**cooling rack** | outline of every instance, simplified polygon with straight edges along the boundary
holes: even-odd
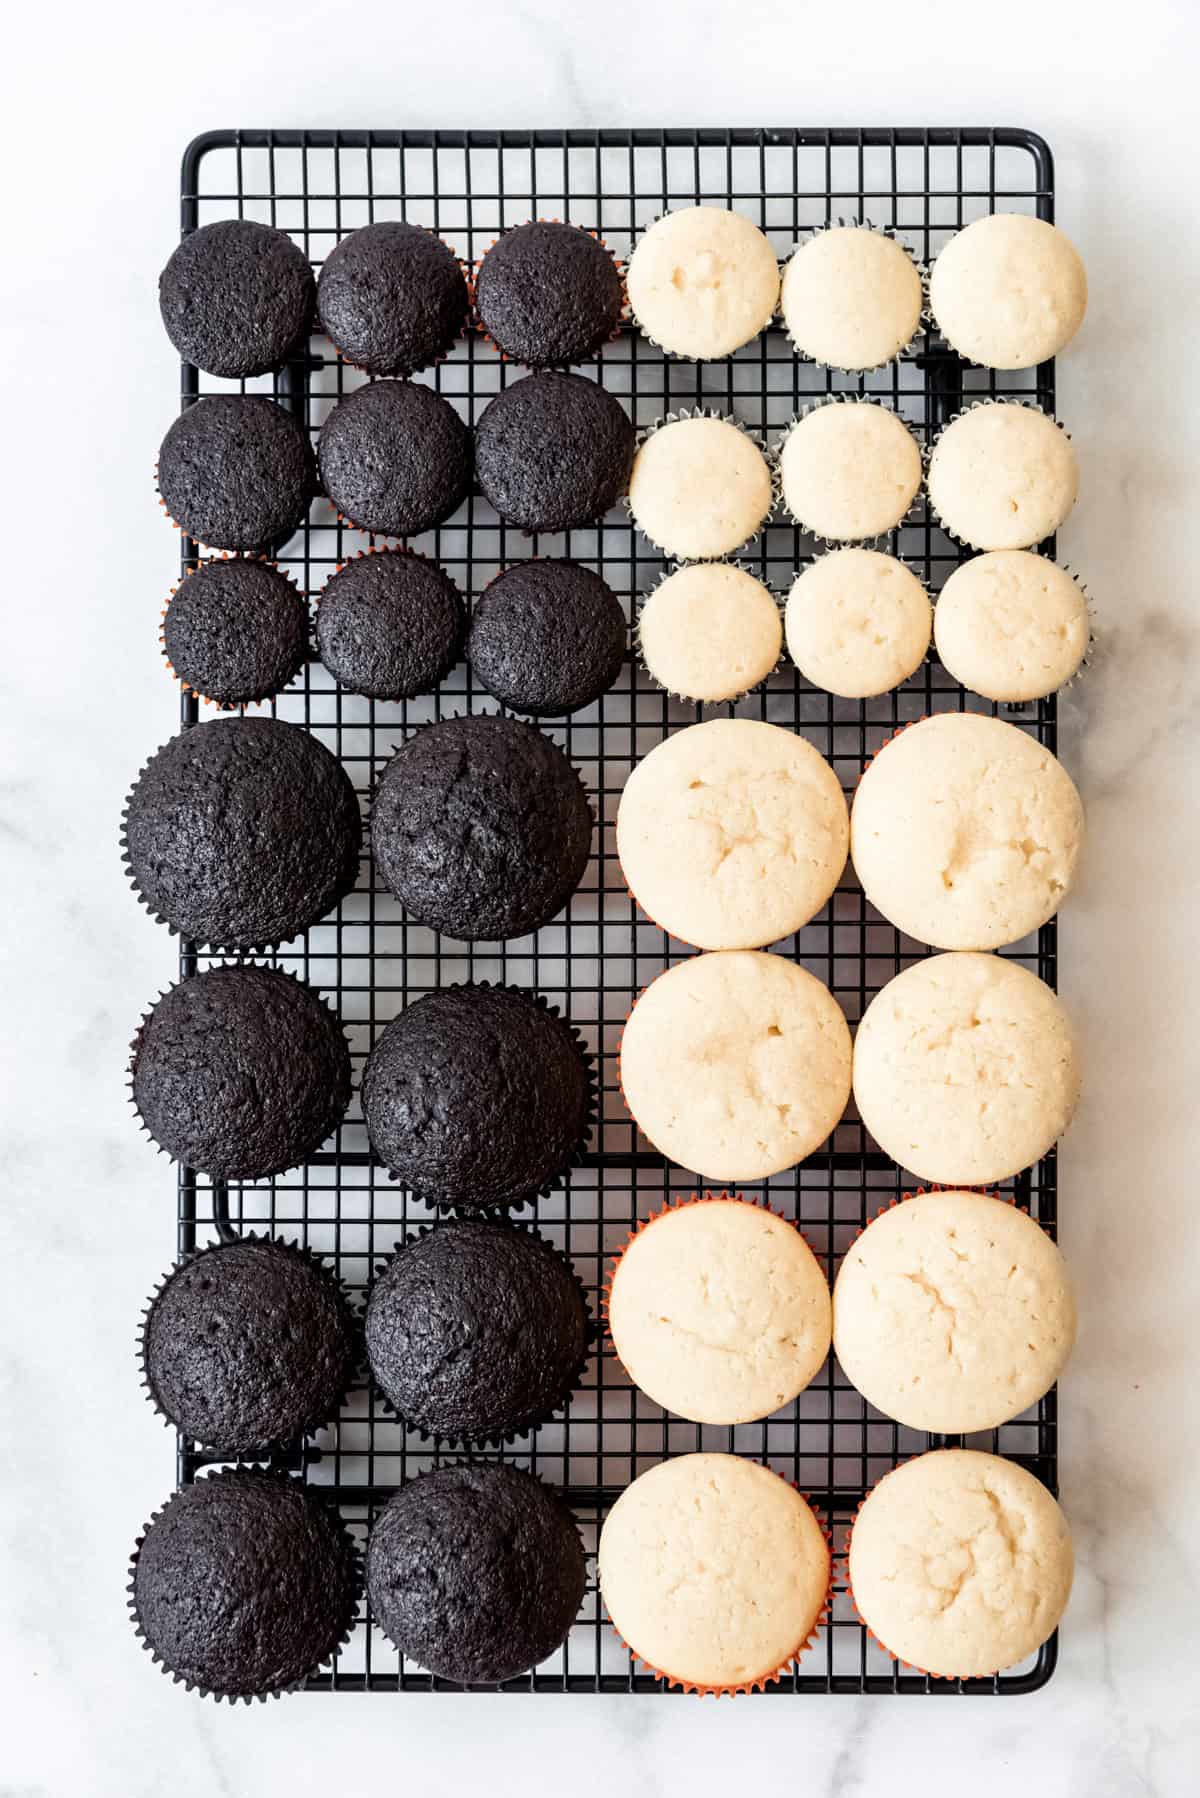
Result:
[[[782,258],[805,228],[842,217],[895,228],[926,263],[964,222],[998,209],[1053,217],[1053,167],[1047,144],[1023,129],[780,129],[590,131],[213,131],[195,140],[182,160],[182,232],[236,214],[287,230],[317,268],[343,233],[374,219],[406,218],[437,230],[468,264],[482,255],[502,226],[549,216],[598,230],[618,257],[663,210],[703,201],[737,208],[763,227]],[[897,692],[861,703],[834,700],[785,667],[737,706],[698,708],[665,698],[631,660],[601,702],[547,729],[581,771],[601,817],[591,865],[567,912],[532,937],[502,945],[456,944],[408,920],[363,857],[358,886],[333,916],[271,959],[298,972],[335,1003],[350,1033],[356,1072],[386,1021],[430,987],[472,978],[518,984],[542,993],[579,1027],[603,1070],[603,1112],[584,1161],[561,1190],[523,1214],[572,1259],[596,1309],[606,1265],[637,1218],[704,1183],[651,1152],[625,1113],[614,1076],[618,1036],[635,993],[684,952],[636,912],[620,878],[613,838],[616,804],[630,767],[672,728],[721,712],[766,719],[806,735],[852,789],[866,760],[899,725],[934,711],[999,709],[964,693],[932,657]],[[864,1490],[902,1458],[948,1440],[906,1430],[871,1411],[831,1361],[796,1403],[764,1422],[729,1430],[670,1418],[632,1387],[609,1351],[598,1348],[566,1413],[503,1453],[564,1489],[585,1534],[591,1575],[581,1618],[558,1656],[503,1689],[545,1692],[662,1692],[658,1682],[635,1668],[605,1621],[594,1578],[594,1546],[604,1512],[630,1480],[663,1457],[706,1448],[757,1458],[798,1483],[830,1525],[838,1552]],[[1016,395],[1053,409],[1053,366],[1002,376],[966,367],[928,330],[902,362],[861,378],[837,375],[797,358],[778,324],[729,360],[700,365],[667,359],[630,326],[585,369],[619,397],[640,426],[679,406],[715,405],[772,439],[801,403],[828,392],[868,393],[899,412],[925,444],[967,398]],[[331,1261],[352,1292],[363,1293],[372,1267],[434,1215],[372,1164],[356,1101],[336,1138],[301,1171],[228,1189],[186,1172],[179,1177],[178,1247],[181,1252],[247,1226],[301,1239]],[[662,574],[663,560],[617,511],[596,528],[530,538],[504,526],[483,498],[473,495],[447,525],[414,541],[446,567],[472,602],[499,567],[539,553],[568,557],[598,569],[628,609]],[[796,1216],[831,1276],[849,1240],[883,1205],[917,1184],[880,1154],[851,1111],[828,1145],[789,1173],[738,1189]],[[440,1460],[437,1447],[394,1422],[362,1381],[333,1425],[287,1461],[306,1480],[331,1492],[359,1539],[394,1488]],[[498,710],[460,665],[432,698],[388,705],[340,692],[315,661],[269,709],[309,729],[340,757],[362,796],[410,726],[466,710]],[[839,1579],[831,1621],[798,1666],[767,1693],[1027,1693],[1052,1675],[1056,1641],[1018,1668],[986,1680],[934,1681],[889,1659],[856,1620]],[[830,986],[854,1024],[874,991],[925,951],[874,914],[848,871],[828,908],[775,952],[796,958]],[[182,369],[182,404],[223,389],[271,392],[316,434],[337,399],[362,381],[319,336],[278,376],[229,384]],[[367,1617],[314,1691],[457,1690],[401,1658]],[[496,391],[523,374],[473,336],[424,376],[472,422]],[[279,558],[310,597],[367,536],[342,525],[322,498]],[[1018,1420],[966,1441],[1019,1461],[1055,1489],[1057,1408],[1053,1392]],[[890,541],[937,591],[962,555],[918,504]],[[815,549],[800,531],[776,522],[740,557],[781,593]],[[1056,1221],[1054,1155],[1005,1188],[1051,1232]],[[1055,984],[1054,922],[1008,952]],[[1054,699],[1002,713],[1051,749],[1057,747]],[[190,1481],[206,1459],[181,1440],[177,1477]],[[182,944],[182,974],[216,960]],[[197,723],[196,701],[183,697],[182,724]],[[183,541],[182,569],[195,566],[197,545]]]

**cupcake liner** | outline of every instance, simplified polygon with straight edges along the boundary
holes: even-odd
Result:
[[[165,621],[169,605],[187,579],[207,564],[204,558],[196,558],[183,577],[171,587],[167,604],[161,610],[162,623],[158,633],[160,648],[166,669],[184,693],[196,698],[203,706],[215,708],[218,712],[236,712],[244,715],[249,707],[268,703],[285,689],[280,688],[246,701],[225,701],[213,699],[188,683],[173,666],[167,653],[165,638]],[[311,627],[306,599],[290,571],[282,567],[278,561],[264,555],[222,551],[208,559],[256,561],[280,574],[295,590],[298,602],[305,608],[306,641]]]
[[[919,498],[927,486],[927,463],[924,451],[910,422],[894,407],[883,405],[879,399],[869,395],[834,393],[816,397],[798,408],[775,441],[770,453],[780,504],[788,519],[815,542],[829,549],[847,548],[878,549],[891,554],[888,544],[893,535],[903,528]],[[906,511],[889,529],[869,537],[850,539],[831,538],[809,526],[792,511],[783,495],[782,458],[786,442],[796,427],[819,409],[830,405],[873,405],[897,418],[915,444],[921,457],[922,477]]]
[[[825,367],[852,378],[872,373],[910,358],[916,350],[919,340],[933,323],[929,302],[929,268],[895,227],[878,225],[868,219],[844,218],[839,216],[804,232],[782,264],[781,293],[779,312],[785,334],[797,355],[817,367]],[[835,228],[867,230],[888,238],[904,252],[916,272],[921,285],[921,304],[913,334],[892,356],[867,368],[847,368],[840,364],[818,361],[799,345],[788,327],[782,301],[782,281],[795,254],[808,243]]]
[[[929,477],[933,457],[942,439],[951,426],[972,411],[991,406],[1024,407],[1047,419],[1071,442],[1071,434],[1053,412],[1048,412],[1033,399],[1019,396],[1002,398],[982,396],[964,405],[940,427],[923,453],[924,475],[922,486],[930,518],[946,536],[963,548],[976,553],[989,553],[979,545],[970,542],[951,529],[937,509],[930,492]],[[1037,553],[1036,546],[1025,546],[1033,553]]]
[[[770,481],[771,495],[767,511],[749,536],[724,555],[687,557],[669,551],[652,537],[634,515],[628,487],[620,502],[632,523],[664,558],[678,566],[731,561],[771,524],[780,500],[781,492],[777,461],[761,434],[730,413],[702,405],[668,411],[637,431],[635,442],[635,457],[650,437],[666,426],[691,419],[711,419],[731,425],[739,431],[758,449],[766,464]]]
[[[323,1655],[299,1678],[255,1694],[229,1694],[206,1687],[171,1669],[145,1634],[136,1610],[136,1572],[141,1550],[151,1527],[161,1519],[178,1490],[146,1520],[137,1538],[129,1562],[129,1578],[127,1586],[127,1606],[135,1634],[155,1664],[176,1684],[203,1697],[230,1704],[263,1702],[300,1689],[348,1644],[358,1622],[362,1605],[365,1580],[364,1558],[336,1508],[327,1498],[318,1498],[333,1519],[349,1553],[352,1571],[350,1583],[352,1598],[345,1627],[333,1647]],[[237,1481],[247,1472],[244,1468],[218,1468],[205,1474],[201,1478],[220,1482]],[[261,1471],[262,1479],[301,1484],[281,1469],[272,1468]],[[320,1489],[306,1487],[307,1492],[319,1494]]]
[[[243,1231],[185,1253],[166,1271],[149,1297],[141,1314],[137,1359],[147,1400],[166,1427],[184,1433],[162,1406],[150,1380],[148,1361],[149,1321],[155,1305],[169,1283],[183,1268],[236,1242],[269,1243],[277,1250],[319,1271],[340,1298],[353,1324],[355,1337],[355,1360],[348,1370],[345,1384],[331,1408],[329,1417],[311,1425],[298,1436],[279,1441],[269,1441],[239,1452],[238,1459],[257,1459],[309,1441],[321,1430],[334,1423],[344,1407],[364,1357],[361,1339],[362,1318],[343,1283],[327,1261],[306,1245],[263,1232]],[[224,1453],[211,1445],[186,1437],[207,1452]]]
[[[566,1264],[581,1300],[586,1320],[584,1347],[565,1395],[559,1403],[519,1429],[482,1436],[438,1435],[402,1413],[385,1393],[368,1364],[372,1390],[385,1413],[407,1431],[416,1434],[421,1441],[463,1456],[469,1461],[473,1454],[485,1449],[503,1450],[562,1415],[578,1392],[589,1361],[603,1334],[588,1302],[587,1293],[568,1255],[543,1236],[535,1221],[516,1220],[498,1206],[457,1221],[482,1221],[526,1235]],[[364,1321],[372,1290],[396,1256],[410,1244],[431,1234],[438,1226],[434,1223],[419,1225],[413,1234],[394,1242],[391,1253],[374,1263],[364,1305]]]
[[[535,223],[571,224],[555,216],[545,217],[540,215],[505,227],[492,239],[484,253],[471,266],[463,265],[467,276],[472,324],[478,337],[505,362],[510,362],[516,367],[528,367],[539,373],[542,368],[563,368],[576,365],[576,361],[566,360],[556,363],[533,365],[520,362],[501,349],[485,328],[478,316],[476,305],[476,286],[479,269],[486,256],[504,236],[524,225]],[[589,227],[573,226],[595,240],[610,256],[616,268],[621,286],[621,301],[616,325],[606,338],[589,353],[587,360],[599,354],[605,345],[619,340],[623,327],[631,318],[626,281],[625,264],[611,249],[600,231]]]
[[[406,379],[444,362],[452,349],[467,338],[470,332],[473,303],[473,291],[470,265],[461,258],[438,232],[426,225],[418,224],[417,228],[440,243],[451,253],[463,274],[468,293],[468,304],[462,325],[445,349],[429,362],[403,376],[397,371],[387,374],[370,370],[352,360],[342,352],[324,328],[319,316],[314,299],[311,335],[322,338],[331,345],[336,360],[373,380],[395,378]],[[347,231],[346,236],[354,234]]]
[[[630,319],[647,342],[669,360],[697,365],[726,362],[766,332],[780,313],[780,301],[778,293],[771,313],[760,328],[742,344],[725,356],[714,358],[697,357],[668,348],[650,333],[630,308]],[[630,261],[642,237],[677,209],[667,208],[639,227],[631,244]],[[777,256],[776,264],[781,286],[784,265]],[[765,238],[768,234],[763,226],[756,226]],[[753,220],[746,221],[754,225]]]
[[[1104,632],[1098,627],[1096,605],[1082,576],[1066,563],[1048,557],[1042,558],[1068,576],[1079,591],[1086,609],[1088,624],[1088,641],[1078,667],[1061,685],[1036,698],[1023,701],[992,700],[986,695],[979,696],[1007,710],[1024,710],[1069,691],[1084,679],[1095,657],[1096,651],[1104,645]],[[937,594],[929,593],[935,615],[935,635],[936,631],[936,609],[942,594],[940,589]],[[966,561],[974,560],[976,555],[992,552],[973,551]],[[931,651],[937,655],[935,636],[930,642]],[[965,692],[976,692],[976,688],[964,686],[959,682]],[[1030,550],[1022,553],[1037,554],[1036,550]],[[966,566],[966,562],[960,562],[957,567]]]
[[[651,671],[646,661],[641,636],[641,616],[654,594],[669,578],[686,567],[705,566],[703,561],[672,561],[663,571],[648,592],[636,598],[632,628],[633,649],[638,665],[650,681],[669,697],[690,705],[705,706],[735,705],[764,686],[786,663],[786,647],[783,629],[783,616],[785,601],[756,571],[734,553],[720,560],[717,565],[733,567],[759,581],[774,602],[780,615],[781,639],[779,655],[773,667],[758,681],[728,699],[716,700],[699,699],[663,685]],[[773,470],[772,474],[773,494],[775,478]]]
[[[127,1071],[128,1102],[142,1132],[154,1145],[158,1154],[165,1155],[171,1164],[180,1167],[187,1166],[152,1136],[134,1097],[134,1066],[148,1022],[157,1004],[190,977],[183,977],[159,992],[154,1002],[144,1011],[130,1044]],[[333,1017],[344,1040],[350,1046],[349,1034],[340,1014],[319,989],[303,979],[291,969],[279,967],[270,962],[243,957],[210,962],[202,972],[218,967],[261,967],[292,981],[310,993]],[[239,1178],[231,1182],[238,1185],[252,1185],[257,1181],[246,1181]],[[279,1175],[259,1177],[272,1180]],[[248,956],[253,957],[258,951],[249,951]],[[208,1171],[198,1169],[192,1171],[204,1173]],[[229,1183],[221,1177],[220,1184]]]

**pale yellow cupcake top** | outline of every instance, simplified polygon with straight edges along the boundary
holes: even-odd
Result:
[[[663,553],[681,560],[717,558],[737,550],[759,531],[774,502],[769,464],[754,440],[731,420],[699,414],[668,420],[649,433],[635,454],[627,500],[636,524]]]
[[[752,951],[724,951],[690,957],[654,980],[633,1005],[621,1041],[619,1071],[623,1096],[633,1118],[653,1145],[676,1164],[724,1183],[760,1179],[798,1163],[825,1141],[845,1110],[850,1088],[851,1044],[845,1016],[827,986],[795,963],[777,955]]]
[[[942,713],[904,728],[881,749],[863,773],[852,803],[851,856],[863,891],[881,914],[914,940],[942,949],[984,950],[1019,941],[1055,914],[1072,888],[1085,835],[1082,804],[1072,779],[1051,751],[1014,725],[978,714]]]
[[[931,310],[946,341],[967,360],[1001,370],[1025,369],[1052,358],[1071,341],[1083,320],[1087,303],[1087,280],[1082,260],[1068,237],[1057,227],[1031,216],[1000,213],[974,220],[948,242],[933,265],[930,286]]]
[[[691,563],[672,572],[648,595],[638,619],[638,642],[642,659],[652,678],[674,695],[701,702],[716,703],[737,699],[764,680],[778,664],[784,632],[779,607],[767,587],[748,571],[726,562]]]
[[[933,1450],[891,1471],[870,1492],[853,1524],[849,1553],[849,1581],[856,1606],[868,1628],[892,1655],[926,1672],[945,1677],[984,1677],[1012,1666],[1034,1653],[1056,1629],[1068,1602],[1073,1578],[1073,1549],[1067,1520],[1049,1491],[1027,1470],[998,1456],[966,1450]]]
[[[819,405],[799,418],[784,436],[779,455],[782,496],[789,512],[806,531],[832,542],[862,541],[884,534],[899,524],[910,508],[921,484],[922,465],[918,443],[898,415],[872,400],[838,401]]]
[[[1056,1246],[1030,1215],[997,1197],[962,1191],[921,1193],[883,1211],[848,1249],[834,1288],[834,1342],[838,1360],[851,1382],[876,1409],[915,1430],[961,1435],[996,1428],[1039,1400],[1059,1377],[1075,1339],[1076,1306],[1065,1260]]]
[[[796,250],[785,267],[780,304],[786,328],[799,351],[818,363],[852,372],[876,369],[893,359],[912,339],[920,321],[923,299],[921,277],[909,254],[893,237],[865,225],[836,225],[816,233]]]
[[[803,736],[772,724],[748,719],[715,718],[672,732],[633,768],[621,795],[616,819],[616,848],[622,871],[634,898],[653,921],[681,941],[706,949],[756,948],[778,940],[805,925],[828,900],[845,866],[849,832],[846,802],[835,771]]]
[[[778,303],[780,280],[775,252],[764,234],[742,214],[718,207],[697,206],[668,213],[653,224],[637,242],[625,273],[630,308],[645,334],[666,351],[697,360],[724,358],[754,338],[770,322]]]
[[[824,1532],[806,1501],[789,1483],[763,1465],[729,1455],[705,1453],[682,1456],[656,1464],[626,1488],[604,1520],[597,1554],[600,1590],[615,1629],[637,1658],[674,1683],[708,1689],[743,1688],[768,1679],[798,1655],[818,1623],[829,1590],[830,1558]]]
[[[1052,1147],[1070,1123],[1081,1091],[1078,1053],[1071,1026],[1057,997],[1040,978],[1016,962],[992,954],[949,953],[922,960],[893,977],[871,1001],[859,1024],[854,1045],[854,1095],[865,1127],[888,1157],[926,1181],[958,1187],[993,1185],[1033,1165]]]
[[[1052,535],[1069,515],[1078,494],[1078,464],[1069,436],[1052,419],[1034,407],[1015,402],[979,402],[960,413],[939,436],[932,453],[928,477],[928,496],[939,520],[951,534],[970,547],[985,550],[1030,548]]]
[[[947,671],[963,685],[997,702],[1026,703],[1053,693],[1073,677],[1081,665],[1091,640],[1087,596],[1068,572],[1045,557],[1021,550],[1000,550],[974,557],[952,572],[938,599],[933,622],[937,652]]]
[[[800,672],[811,684],[841,697],[860,698],[883,694],[907,679],[924,661],[930,642],[932,611],[928,595],[918,578],[899,559],[874,550],[850,547],[827,552],[798,574],[787,600],[785,626],[788,651]]]
[[[827,1358],[831,1336],[831,1303],[825,1274],[795,1225],[750,1202],[722,1197],[680,1203],[661,1212],[634,1235],[616,1265],[609,1293],[609,1326],[617,1356],[637,1386],[663,1408],[691,1421],[731,1426],[765,1417],[791,1402],[810,1382]]]

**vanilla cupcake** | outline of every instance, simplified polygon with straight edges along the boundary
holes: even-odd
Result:
[[[814,233],[789,259],[783,278],[780,306],[788,333],[799,352],[816,362],[849,372],[871,371],[894,359],[910,343],[919,326],[923,302],[922,278],[912,258],[895,238],[870,226],[839,224]]]
[[[931,638],[932,612],[928,595],[918,578],[897,558],[872,550],[850,547],[826,552],[796,577],[786,604],[785,627],[788,651],[801,674],[813,685],[844,698],[863,698],[887,692],[911,676],[925,659]]]
[[[738,550],[760,530],[772,507],[773,492],[769,463],[752,437],[732,419],[704,413],[670,417],[650,431],[635,454],[627,499],[634,521],[652,543],[667,555],[683,561],[718,558]]]
[[[644,666],[657,683],[679,697],[703,703],[732,702],[762,682],[778,665],[784,632],[779,607],[768,588],[746,570],[726,562],[686,564],[665,577],[645,599],[638,621],[638,644]]]
[[[1067,570],[1044,557],[1023,550],[991,551],[965,562],[952,573],[939,595],[934,618],[935,649],[946,669],[960,684],[999,703],[1025,704],[1051,694],[1071,680],[1082,664],[1091,638],[1086,592]]]
[[[774,250],[762,232],[740,213],[716,207],[698,206],[668,213],[655,222],[638,241],[625,273],[631,311],[645,334],[667,352],[696,360],[725,358],[750,341],[769,324],[778,303],[780,278]]]
[[[850,399],[817,404],[790,426],[779,447],[779,468],[783,500],[790,514],[803,529],[830,542],[862,541],[880,536],[896,527],[906,515],[921,485],[922,463],[918,443],[898,415],[874,401]]]
[[[930,461],[927,486],[931,506],[947,531],[969,547],[986,550],[1031,548],[1054,534],[1070,512],[1078,495],[1078,462],[1068,435],[1054,420],[1034,407],[1020,403],[983,401],[959,413],[938,437]]]
[[[1066,235],[1054,226],[1031,216],[1001,213],[977,219],[952,238],[935,261],[930,282],[930,308],[947,343],[966,359],[999,370],[1023,369],[1051,359],[1071,341],[1083,320],[1087,303],[1087,280],[1082,260]]]

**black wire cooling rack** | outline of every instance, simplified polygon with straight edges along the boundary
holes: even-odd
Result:
[[[182,232],[237,214],[287,230],[317,267],[343,234],[373,219],[406,218],[436,229],[469,265],[504,226],[548,216],[598,230],[618,257],[662,211],[703,201],[736,208],[764,227],[782,259],[805,228],[843,217],[895,228],[926,263],[963,223],[998,208],[1053,219],[1052,155],[1040,137],[1016,129],[704,130],[603,131],[214,131],[195,140],[182,161]],[[273,958],[330,996],[348,1027],[357,1071],[385,1022],[426,989],[470,978],[532,987],[562,1009],[596,1052],[603,1077],[602,1117],[581,1168],[532,1210],[540,1230],[572,1259],[596,1309],[607,1262],[638,1218],[704,1183],[650,1152],[625,1113],[614,1074],[618,1037],[634,995],[683,952],[636,912],[621,879],[612,838],[617,801],[632,762],[703,710],[666,698],[631,661],[599,704],[547,728],[582,773],[601,817],[592,864],[565,914],[530,938],[502,945],[460,945],[409,921],[364,857],[357,888],[332,917]],[[795,1404],[764,1422],[729,1430],[670,1418],[631,1385],[607,1349],[597,1350],[566,1413],[503,1452],[565,1490],[592,1553],[603,1512],[634,1477],[663,1457],[705,1448],[756,1457],[798,1483],[830,1524],[838,1552],[863,1491],[900,1460],[939,1442],[874,1414],[831,1361]],[[778,324],[730,359],[702,365],[668,360],[630,326],[586,368],[644,425],[680,406],[715,405],[773,439],[801,403],[827,392],[869,393],[899,411],[925,443],[968,396],[1017,395],[1053,409],[1053,366],[1004,377],[965,367],[927,330],[911,356],[863,379],[833,374],[796,356]],[[304,1170],[226,1190],[185,1172],[179,1180],[178,1250],[248,1226],[299,1238],[329,1259],[352,1291],[363,1293],[371,1268],[434,1215],[372,1164],[356,1103],[337,1136]],[[800,730],[831,762],[849,792],[869,755],[900,725],[935,710],[997,710],[963,692],[932,657],[899,691],[864,703],[836,701],[785,667],[731,711]],[[598,569],[629,609],[662,575],[662,559],[618,512],[594,529],[530,538],[505,527],[479,495],[416,545],[442,563],[472,600],[501,566],[539,553],[570,557]],[[916,1183],[879,1153],[851,1112],[828,1145],[790,1173],[740,1189],[796,1217],[832,1277],[841,1253],[867,1219]],[[392,1420],[364,1381],[352,1393],[337,1423],[287,1462],[313,1484],[330,1490],[359,1537],[395,1487],[439,1461],[437,1448]],[[362,795],[410,726],[463,710],[497,710],[460,665],[433,698],[387,705],[340,692],[315,660],[270,709],[308,728],[341,758]],[[838,1582],[831,1623],[773,1692],[1027,1693],[1052,1675],[1056,1641],[1019,1668],[987,1680],[935,1681],[896,1664],[868,1639]],[[830,986],[853,1024],[876,989],[924,951],[877,917],[848,872],[828,908],[776,952],[797,958]],[[635,1666],[606,1623],[592,1577],[580,1620],[559,1655],[505,1691],[662,1691]],[[272,392],[316,433],[338,397],[362,381],[319,337],[280,375],[231,385],[183,368],[182,403],[228,388]],[[313,1690],[454,1690],[400,1658],[368,1618]],[[366,539],[320,499],[279,558],[310,597]],[[519,371],[473,335],[424,376],[470,420]],[[1020,1461],[1055,1488],[1057,1404],[1053,1393],[1019,1420],[968,1441]],[[891,542],[937,590],[961,555],[918,504]],[[740,557],[781,594],[814,551],[810,539],[776,522]],[[1017,1202],[1054,1230],[1054,1155],[1008,1185]],[[1055,984],[1054,922],[1010,953]],[[1003,713],[1054,749],[1054,699]],[[206,1459],[181,1441],[178,1478],[188,1482]],[[183,944],[181,973],[210,960]],[[196,701],[183,697],[183,725],[197,723]],[[198,546],[183,542],[182,569],[194,567]]]

